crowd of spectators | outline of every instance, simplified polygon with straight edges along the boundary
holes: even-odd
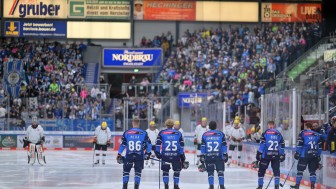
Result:
[[[19,59],[23,61],[23,66],[22,81],[19,96],[14,99],[4,94],[3,85],[0,88],[2,99],[2,107],[11,107],[3,116],[7,117],[25,120],[36,114],[39,118],[46,119],[64,118],[73,119],[83,119],[94,120],[98,118],[100,112],[104,107],[104,102],[106,99],[106,91],[102,91],[96,86],[87,86],[85,83],[85,66],[83,62],[83,55],[86,49],[86,45],[82,43],[76,43],[42,42],[38,41],[34,42],[20,41],[2,41],[0,48],[0,55],[1,79],[2,77],[4,65],[11,61]],[[7,98],[10,98],[8,103]]]
[[[187,30],[179,40],[175,50],[173,50],[164,67],[159,79],[163,83],[171,83],[175,84],[176,92],[198,92],[213,91],[211,94],[214,100],[222,102],[225,101],[232,105],[232,113],[237,112],[238,106],[250,104],[258,105],[256,100],[261,95],[265,93],[265,87],[274,81],[275,76],[284,69],[294,60],[320,39],[321,33],[321,29],[319,23],[269,23],[259,27],[250,28],[246,26],[211,29],[202,29],[192,32]]]
[[[169,57],[169,56],[171,53],[173,47],[173,43],[174,39],[173,36],[169,30],[167,33],[167,34],[162,33],[161,36],[157,35],[152,39],[144,37],[146,36],[142,37],[142,38],[139,45],[140,47],[151,48],[162,48],[163,50],[164,57]]]

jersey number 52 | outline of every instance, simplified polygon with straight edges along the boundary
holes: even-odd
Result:
[[[207,142],[207,151],[210,152],[218,152],[219,151],[218,146],[219,148],[219,142],[215,142],[217,141],[213,142]]]

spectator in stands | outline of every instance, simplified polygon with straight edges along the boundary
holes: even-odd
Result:
[[[7,114],[7,110],[5,109],[3,105],[1,105],[0,108],[0,118],[5,118]]]

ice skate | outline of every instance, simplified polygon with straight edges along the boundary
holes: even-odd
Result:
[[[174,184],[174,189],[180,189],[178,185],[176,184]]]
[[[167,183],[165,183],[165,189],[169,189],[169,184]]]
[[[259,185],[256,189],[262,189],[262,186]]]
[[[122,189],[127,189],[128,185],[129,184],[125,183],[124,182],[123,187]]]
[[[105,160],[102,160],[102,165],[105,165]]]
[[[295,184],[297,185],[291,185],[290,188],[297,189],[299,189],[300,184]]]
[[[140,184],[136,183],[135,182],[134,189],[139,189],[139,185]]]
[[[214,185],[210,185],[209,189],[214,189]]]
[[[220,185],[220,189],[225,189],[224,185]]]

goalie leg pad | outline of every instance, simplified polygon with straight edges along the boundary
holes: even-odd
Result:
[[[28,146],[28,152],[27,150],[28,160],[28,164],[29,162],[32,166],[35,162],[36,156],[35,152],[36,150],[36,145],[32,143],[31,142]]]
[[[45,157],[43,147],[43,145],[36,145],[37,159],[38,157],[39,162],[45,162]]]

